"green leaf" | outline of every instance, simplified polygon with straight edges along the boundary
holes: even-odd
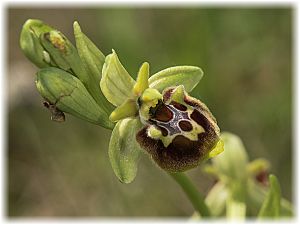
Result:
[[[277,176],[271,175],[269,176],[270,188],[270,189],[264,201],[258,214],[258,217],[261,218],[279,218],[281,214],[280,212],[281,205],[280,207],[281,195],[281,191],[279,183],[276,177]]]
[[[198,84],[201,79],[203,75],[203,71],[198,67],[190,66],[175,66],[177,67],[173,67],[165,69],[153,75],[149,78],[149,87],[152,88],[156,89],[162,92],[165,88],[175,86],[182,84],[187,92],[191,92],[196,85]]]
[[[113,53],[106,57],[102,72],[102,77],[100,82],[100,86],[103,93],[109,102],[116,106],[118,106],[125,102],[129,98],[133,97],[133,92],[132,92],[135,82],[131,76],[128,73],[119,60],[117,55],[113,49]]]
[[[136,140],[136,134],[138,130],[141,126],[141,124],[138,118],[134,119],[128,119],[124,119],[119,121],[116,125],[112,133],[109,145],[109,156],[112,167],[116,175],[120,181],[124,183],[128,183],[132,182],[136,175],[137,171],[138,162],[140,157],[140,154],[142,150]]]
[[[36,85],[41,95],[49,102],[54,105],[60,110],[95,124],[100,125],[106,128],[111,129],[113,128],[114,124],[110,122],[108,116],[103,109],[99,107],[95,101],[91,96],[84,86],[81,81],[74,76],[60,69],[56,68],[49,67],[40,70],[37,74]]]
[[[49,32],[49,31],[53,30],[53,28],[43,23],[42,21],[34,19],[28,19],[23,26],[20,37],[20,46],[27,58],[38,67],[41,68],[47,67],[51,66],[50,59],[48,54],[44,49],[40,42],[40,41],[39,37],[41,33]]]

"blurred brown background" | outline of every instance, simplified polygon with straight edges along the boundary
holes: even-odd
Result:
[[[152,73],[173,65],[195,65],[201,67],[205,73],[204,77],[192,94],[205,102],[217,118],[221,130],[236,133],[242,138],[251,160],[261,156],[267,158],[272,164],[271,172],[278,176],[282,187],[283,196],[293,201],[292,189],[293,185],[292,121],[292,9],[288,7],[282,8],[207,8],[203,7],[181,8],[130,8],[126,7],[112,8],[107,7],[47,8],[27,7],[7,7],[7,46],[8,116],[8,141],[7,158],[8,162],[7,203],[7,214],[12,217],[57,216],[146,216],[175,217],[190,216],[193,212],[193,208],[175,182],[165,173],[157,168],[146,155],[141,160],[137,177],[130,185],[121,184],[114,175],[109,162],[107,151],[110,131],[68,116],[66,122],[61,124],[50,121],[50,114],[42,105],[42,100],[36,90],[34,82],[37,69],[25,58],[20,49],[18,40],[23,23],[30,18],[40,19],[60,30],[73,41],[72,26],[74,20],[79,21],[83,30],[105,54],[109,54],[112,48],[116,50],[122,63],[134,78],[140,65],[144,60],[150,63]],[[202,173],[200,167],[187,172],[205,194],[213,184],[213,179]]]

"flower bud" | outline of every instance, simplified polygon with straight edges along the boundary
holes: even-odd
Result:
[[[43,23],[42,21],[33,19],[28,19],[23,26],[20,37],[20,44],[21,48],[28,59],[38,67],[42,68],[51,66],[51,61],[50,56],[48,52],[44,50],[44,48],[40,42],[39,38],[41,34],[46,32],[50,32],[53,28]]]
[[[55,109],[65,112],[90,122],[110,129],[114,127],[113,123],[109,122],[108,116],[105,112],[95,101],[86,89],[80,80],[68,73],[60,69],[49,67],[40,70],[37,74],[36,84],[37,88],[40,93],[46,100],[50,105],[55,105]]]
[[[77,50],[73,44],[60,32],[56,30],[52,30],[52,31],[44,33],[40,35],[40,40],[43,46],[47,51],[55,62],[57,66],[61,69],[71,73],[79,79],[83,83],[87,90],[95,100],[100,107],[108,114],[112,112],[112,107],[108,101],[106,100],[101,91],[99,85],[99,81],[93,75],[88,73],[78,54]]]
[[[215,119],[205,105],[201,101],[191,97],[185,92],[183,86],[166,88],[163,93],[162,99],[159,99],[155,107],[149,107],[149,117],[144,128],[139,131],[137,135],[137,142],[147,151],[160,167],[170,172],[180,172],[195,167],[201,162],[207,158],[210,153],[216,147],[224,149],[219,144],[220,132]],[[143,107],[143,101],[140,106]]]

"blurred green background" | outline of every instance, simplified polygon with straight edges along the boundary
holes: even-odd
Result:
[[[272,164],[271,172],[277,175],[282,186],[283,196],[293,202],[293,180],[292,111],[292,28],[293,9],[288,7],[284,8],[208,8],[201,7],[179,8],[124,8],[93,7],[62,8],[7,7],[7,35],[8,127],[7,158],[8,162],[7,203],[7,214],[12,217],[55,216],[107,216],[126,216],[185,217],[193,214],[193,208],[175,182],[155,165],[144,155],[140,163],[138,174],[134,182],[128,185],[121,184],[114,175],[109,162],[107,151],[110,131],[68,116],[66,122],[61,124],[50,121],[50,113],[42,105],[42,100],[36,90],[34,82],[36,69],[25,57],[20,50],[18,40],[23,23],[30,18],[37,18],[57,28],[73,41],[72,26],[74,20],[79,21],[83,30],[105,54],[110,54],[112,47],[116,50],[123,64],[134,78],[141,63],[147,60],[150,64],[152,73],[173,65],[193,65],[201,67],[205,74],[202,80],[192,94],[205,102],[217,118],[221,130],[238,134],[243,140],[251,160],[261,156],[267,158]],[[206,193],[213,184],[213,179],[202,173],[199,167],[188,172],[201,191]]]

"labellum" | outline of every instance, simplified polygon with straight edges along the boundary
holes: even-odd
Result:
[[[151,156],[161,168],[170,172],[181,172],[197,166],[202,161],[207,158],[208,155],[215,147],[219,141],[220,132],[215,119],[203,102],[190,96],[184,91],[184,87],[181,85],[177,87],[166,88],[163,92],[162,99],[158,100],[156,105],[149,108],[149,112],[147,116],[140,112],[141,118],[145,125],[137,134],[136,138],[138,142]],[[139,99],[140,108],[142,108],[143,100]]]

